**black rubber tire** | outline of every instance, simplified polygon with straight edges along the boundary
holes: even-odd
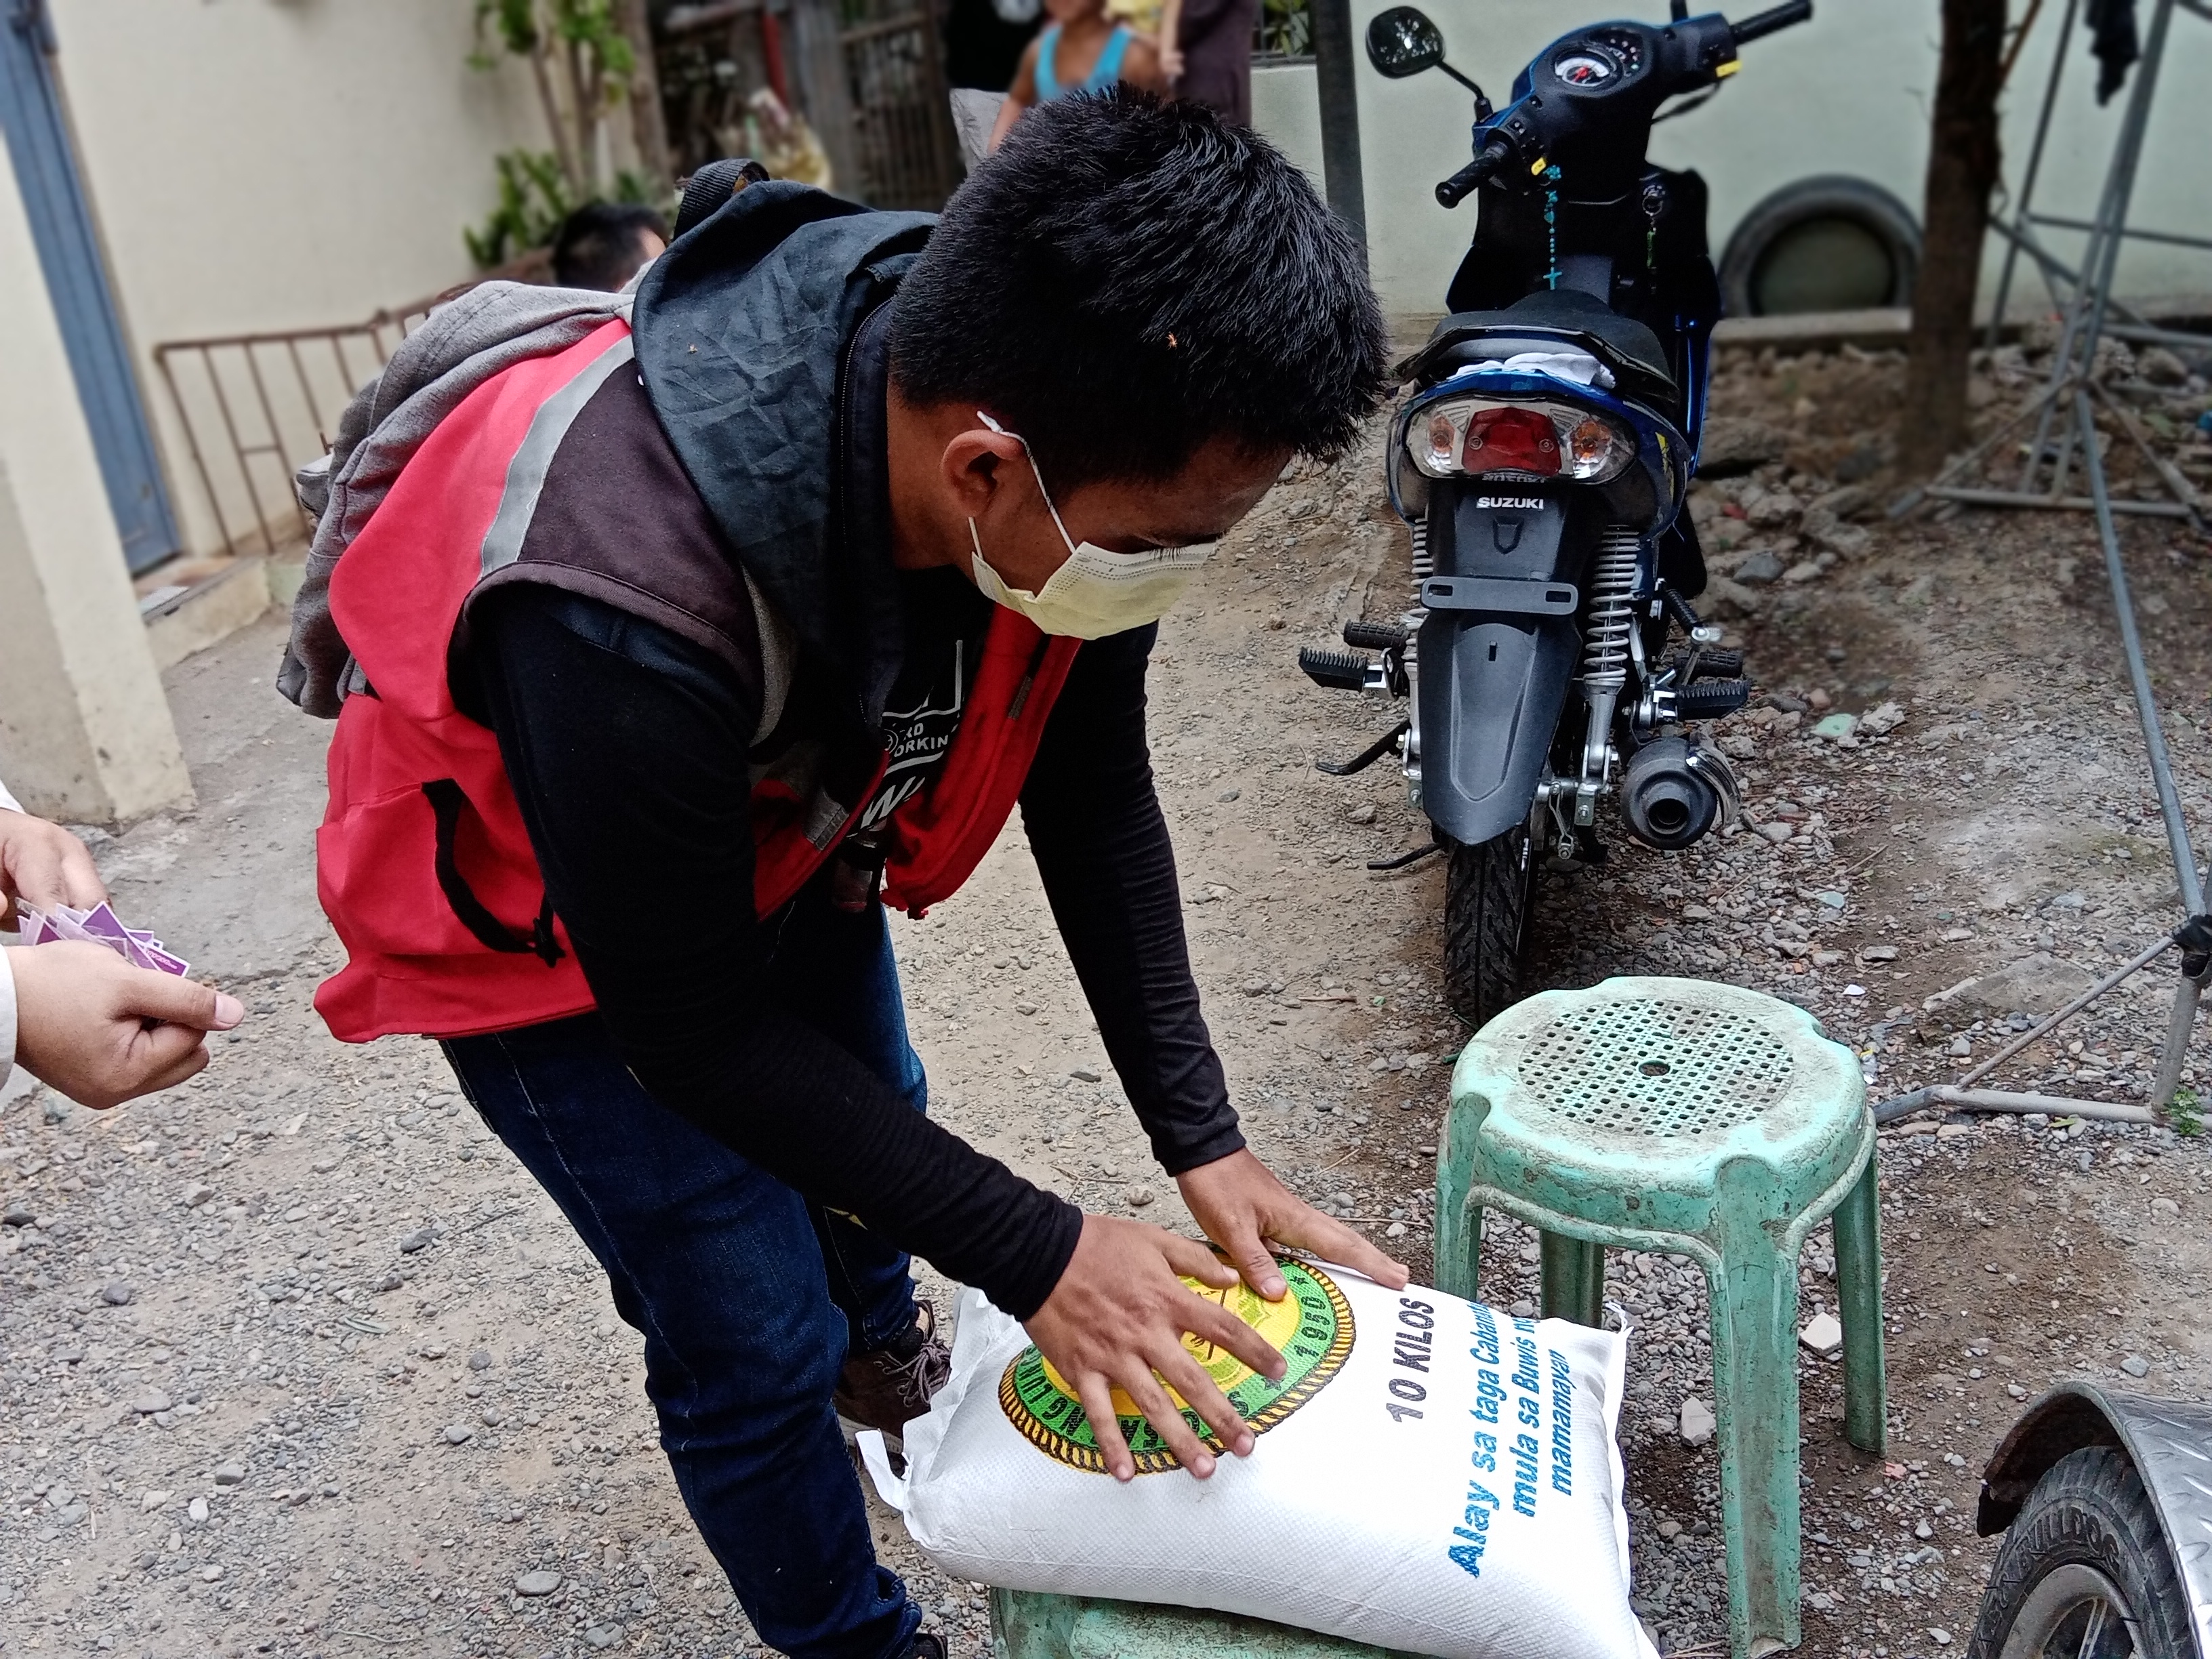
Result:
[[[1445,973],[1447,996],[1454,1012],[1476,1030],[1518,1000],[1521,953],[1533,887],[1534,863],[1532,840],[1524,824],[1480,844],[1452,843],[1447,858]]]
[[[1864,233],[1888,262],[1888,276],[1882,293],[1854,296],[1860,302],[1890,307],[1910,306],[1921,258],[1921,231],[1912,211],[1893,193],[1869,181],[1846,175],[1824,175],[1799,179],[1771,193],[1747,213],[1732,231],[1718,270],[1724,315],[1738,317],[1772,314],[1760,295],[1769,259],[1795,236],[1823,222],[1836,222]],[[1856,308],[1847,304],[1809,308]]]
[[[2156,1511],[2130,1459],[2116,1447],[2093,1447],[2070,1453],[2043,1474],[2006,1536],[1990,1580],[1966,1659],[2036,1659],[2045,1650],[2061,1659],[2104,1659],[2132,1652],[2137,1659],[2193,1659],[2197,1650],[2188,1624],[2188,1604]],[[2118,1595],[2129,1622],[2112,1628],[2116,1644],[2099,1644],[2082,1654],[2079,1633],[2057,1650],[2047,1650],[2033,1632],[2021,1629],[2014,1652],[2007,1651],[2025,1610],[2043,1625],[2051,1616],[2050,1592],[2038,1604],[2037,1590],[2062,1574],[2079,1579],[2083,1568],[2101,1576]]]

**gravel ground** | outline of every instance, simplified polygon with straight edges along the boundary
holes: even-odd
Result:
[[[280,631],[264,623],[171,674],[202,805],[100,842],[119,908],[243,993],[253,1015],[191,1086],[102,1115],[30,1091],[1,1108],[0,1647],[155,1656],[738,1654],[760,1651],[681,1510],[641,1396],[640,1347],[564,1224],[467,1110],[427,1043],[335,1044],[307,1004],[335,950],[313,902],[312,842],[326,733],[268,691]],[[2179,918],[2089,526],[2073,517],[1960,515],[1889,523],[1880,425],[1901,377],[1893,355],[1728,360],[1714,447],[1734,475],[1699,488],[1719,616],[1749,650],[1765,697],[1718,732],[1747,781],[1747,825],[1684,856],[1615,843],[1603,867],[1543,873],[1529,988],[1638,971],[1714,976],[1791,997],[1862,1052],[1877,1096],[1954,1077],[2055,992],[2103,972]],[[1458,1030],[1439,996],[1441,872],[1364,868],[1425,838],[1390,767],[1328,780],[1310,762],[1361,748],[1393,714],[1299,680],[1294,647],[1402,602],[1404,541],[1378,498],[1373,453],[1288,481],[1232,539],[1163,635],[1152,731],[1208,1012],[1256,1149],[1287,1177],[1428,1271],[1431,1163]],[[2207,1261],[2205,1143],[2160,1128],[1929,1121],[1882,1140],[1893,1461],[1866,1459],[1841,1441],[1840,1364],[1803,1355],[1808,1653],[1931,1656],[1965,1639],[1993,1549],[1971,1532],[1977,1471],[2024,1398],[2069,1375],[2200,1399],[2212,1360],[2194,1292]],[[895,933],[937,1113],[991,1151],[1090,1206],[1188,1225],[1113,1085],[1014,826],[966,895]],[[1685,1402],[1711,1402],[1702,1282],[1666,1257],[1614,1255],[1609,1291],[1636,1323],[1624,1433],[1638,1607],[1669,1653],[1721,1652],[1725,1605],[1714,1448],[1684,1437]],[[2199,824],[2209,798],[2203,546],[2166,524],[2130,523],[2129,551],[2186,799]],[[2136,1098],[2154,1063],[2172,981],[2152,971],[1991,1080],[2113,1099]],[[878,1510],[879,1541],[964,1659],[988,1645],[980,1591],[935,1574]],[[2201,480],[2212,450],[2182,435],[2207,400],[2201,381],[2145,390],[2167,450]],[[1534,1237],[1498,1226],[1486,1243],[1485,1295],[1505,1307],[1534,1296]],[[1816,1237],[1803,1267],[1805,1314],[1833,1308],[1830,1245]],[[1978,393],[1994,411],[2033,365],[2013,355],[1994,365]]]

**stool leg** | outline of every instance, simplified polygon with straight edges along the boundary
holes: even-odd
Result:
[[[1602,1245],[1549,1232],[1540,1232],[1542,1312],[1546,1318],[1562,1318],[1591,1328],[1601,1328],[1605,1253]]]
[[[1477,1299],[1482,1228],[1481,1207],[1467,1201],[1474,1180],[1476,1145],[1480,1115],[1463,1111],[1456,1100],[1445,1124],[1437,1172],[1433,1263],[1436,1289],[1470,1301]]]
[[[1737,1659],[1753,1659],[1800,1642],[1799,1395],[1796,1371],[1796,1279],[1794,1262],[1772,1248],[1763,1234],[1747,1228],[1728,1242],[1722,1267],[1711,1283],[1713,1350],[1725,1536],[1729,1566],[1731,1649]]]
[[[1464,1187],[1456,1195],[1440,1180],[1437,1203],[1433,1261],[1437,1288],[1446,1294],[1471,1301],[1478,1299],[1479,1267],[1482,1237],[1481,1206],[1464,1202]]]
[[[1841,1324],[1843,1328],[1847,1439],[1858,1449],[1880,1456],[1886,1451],[1886,1390],[1879,1222],[1877,1160],[1870,1158],[1863,1173],[1832,1217]]]

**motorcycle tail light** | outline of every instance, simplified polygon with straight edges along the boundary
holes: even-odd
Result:
[[[1407,452],[1417,467],[1429,477],[1500,476],[1528,479],[1570,478],[1578,482],[1605,483],[1620,475],[1638,453],[1634,437],[1609,416],[1547,399],[1506,400],[1455,398],[1433,404],[1407,436]]]
[[[1470,473],[1506,471],[1551,477],[1560,471],[1560,438],[1552,418],[1541,409],[1505,407],[1478,410],[1470,416],[1462,448],[1462,467]]]
[[[1565,460],[1565,470],[1577,479],[1596,480],[1611,478],[1622,470],[1634,453],[1633,447],[1610,421],[1588,415],[1561,435]]]

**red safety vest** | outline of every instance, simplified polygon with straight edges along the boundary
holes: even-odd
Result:
[[[541,407],[629,338],[628,325],[615,320],[563,352],[518,363],[479,386],[424,441],[337,565],[330,586],[332,615],[369,689],[345,699],[328,759],[329,806],[317,837],[320,902],[349,954],[348,965],[319,988],[314,1003],[336,1036],[354,1042],[401,1032],[448,1037],[514,1029],[589,1011],[595,1003],[550,903],[492,732],[457,710],[447,680],[448,650],[465,601],[482,577],[485,543],[509,488],[510,468]],[[991,847],[1014,805],[1079,641],[1049,637],[1003,608],[994,616],[965,714],[937,777],[892,815],[885,839],[884,900],[915,914],[955,892]],[[763,916],[788,900],[830,854],[874,788],[830,809],[769,775],[753,793],[757,908]]]

